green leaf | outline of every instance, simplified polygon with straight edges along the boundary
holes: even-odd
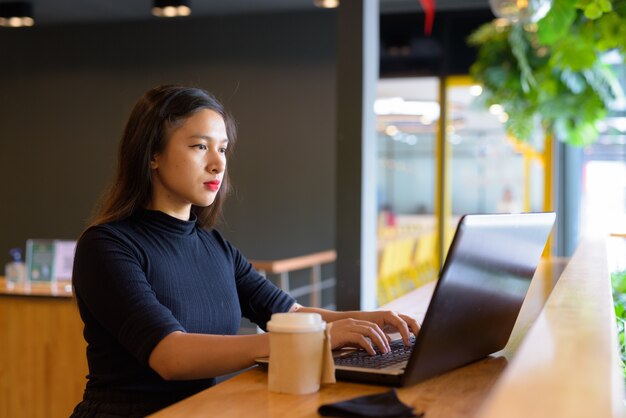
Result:
[[[505,84],[507,77],[507,71],[503,68],[490,68],[485,70],[484,75],[484,79],[486,83],[492,86],[496,87]]]
[[[588,84],[603,102],[604,106],[608,108],[615,100],[624,98],[624,93],[619,82],[611,68],[605,65],[600,64],[596,64],[591,69],[583,71],[582,74]]]
[[[598,0],[598,4],[603,13],[611,12],[613,9],[611,1],[607,0]]]
[[[578,9],[584,9],[588,3],[589,4],[592,0],[579,0],[575,2],[574,7]]]
[[[622,0],[614,0],[612,6],[613,4],[613,9],[618,15],[622,16],[626,16],[626,1]]]
[[[505,107],[505,111],[509,114],[509,118],[505,124],[505,128],[510,135],[517,139],[524,141],[530,141],[535,130],[534,115],[533,109],[520,107]]]
[[[621,294],[626,294],[626,270],[622,271],[616,272],[611,273],[611,282],[614,293]]]
[[[623,370],[624,377],[626,380],[626,370],[624,362],[626,359],[626,348],[624,330],[624,318],[626,315],[626,269],[625,271],[615,272],[611,274],[611,281],[613,293],[615,315],[616,317],[616,326],[617,330],[620,355],[620,366]]]
[[[592,40],[576,36],[572,36],[562,39],[553,46],[553,54],[551,58],[550,63],[553,67],[557,67],[565,69],[570,69],[574,71],[579,71],[592,67],[596,61],[597,57]]]
[[[540,43],[544,45],[551,45],[559,39],[563,38],[569,31],[576,18],[576,9],[574,8],[575,0],[554,0],[551,8],[544,18],[537,22],[537,35]]]
[[[492,40],[497,37],[499,33],[496,27],[491,22],[482,25],[467,38],[468,44],[475,46],[479,46],[487,42]]]
[[[558,80],[556,80],[552,77],[545,77],[541,76],[537,78],[539,79],[537,89],[538,93],[537,100],[540,103],[548,102],[554,99],[554,98],[558,93],[559,85]]]
[[[580,121],[573,119],[557,119],[555,122],[555,134],[559,140],[577,146],[582,147],[593,143],[598,137],[599,133],[594,124],[588,122]]]
[[[623,48],[626,43],[626,22],[615,12],[605,13],[599,20],[594,21],[594,25],[597,33],[596,47],[603,52],[614,48]]]
[[[593,20],[598,18],[602,15],[602,11],[600,7],[595,3],[590,3],[585,7],[584,11],[584,15],[589,19]]]
[[[522,26],[520,25],[515,25],[512,29],[509,35],[509,41],[511,45],[511,49],[517,61],[517,63],[521,72],[521,76],[520,80],[522,85],[522,89],[527,94],[536,84],[533,74],[528,62],[527,55],[529,47],[529,44]]]

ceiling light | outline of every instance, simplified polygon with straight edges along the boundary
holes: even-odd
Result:
[[[390,98],[380,98],[375,100],[374,107],[375,113],[378,115],[411,115],[427,117],[430,121],[439,119],[440,114],[439,103],[432,101],[417,101],[405,100],[399,97],[392,97]]]
[[[491,104],[493,105],[489,106],[489,112],[493,115],[499,115],[504,111],[502,106],[499,104]]]
[[[394,125],[388,125],[385,130],[385,133],[389,136],[393,136],[397,135],[399,131],[398,128]]]
[[[9,27],[28,27],[34,25],[34,21],[31,3],[23,1],[15,1],[9,2],[0,3],[0,26]]]
[[[153,4],[152,13],[154,16],[161,17],[173,17],[188,16],[191,14],[190,1],[188,0],[154,0]]]
[[[339,0],[314,0],[313,2],[315,6],[322,8],[335,8],[339,6]]]
[[[469,87],[469,94],[472,96],[477,97],[481,95],[483,91],[483,90],[482,86],[476,84]]]
[[[423,115],[419,118],[420,122],[424,125],[430,125],[434,122],[433,121],[429,116]]]

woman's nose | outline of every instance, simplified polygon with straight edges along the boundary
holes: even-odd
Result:
[[[224,171],[225,167],[225,159],[222,153],[213,153],[209,159],[207,166],[208,170],[213,173],[220,173]]]

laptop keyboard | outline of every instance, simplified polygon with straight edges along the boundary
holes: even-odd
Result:
[[[377,349],[377,355],[371,355],[364,350],[359,350],[351,352],[335,359],[335,364],[340,366],[368,368],[375,369],[382,369],[408,360],[415,340],[415,336],[411,336],[410,341],[410,346],[405,346],[402,340],[397,340],[390,343],[391,350],[387,353],[380,353]]]

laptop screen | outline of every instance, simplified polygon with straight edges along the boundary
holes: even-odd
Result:
[[[466,215],[461,218],[438,282],[424,319],[423,325],[405,372],[404,384],[410,384],[484,357],[503,348],[508,340],[551,230],[555,217],[555,213],[524,213],[520,214]]]

